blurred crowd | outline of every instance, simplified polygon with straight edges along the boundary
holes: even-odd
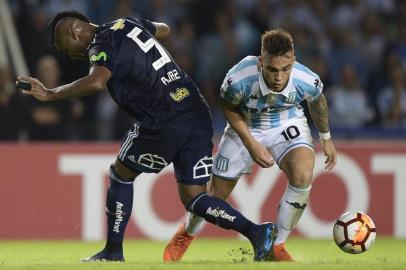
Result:
[[[59,10],[74,9],[88,15],[94,23],[99,24],[119,18],[133,16],[167,23],[172,29],[171,37],[161,41],[175,59],[177,63],[191,75],[210,104],[217,138],[226,124],[218,105],[219,88],[227,70],[247,55],[258,55],[260,50],[260,36],[266,30],[280,26],[289,31],[294,38],[297,60],[319,74],[324,84],[324,92],[328,98],[332,131],[335,136],[348,139],[355,138],[403,138],[406,134],[406,1],[400,0],[173,0],[8,0],[30,74],[40,79],[49,88],[74,80],[88,73],[88,63],[71,60],[49,45],[47,34],[47,23]],[[42,103],[23,96],[15,90],[15,75],[11,66],[0,66],[0,140],[119,140],[130,126],[132,119],[119,109],[109,97],[107,92],[94,96],[51,103]]]

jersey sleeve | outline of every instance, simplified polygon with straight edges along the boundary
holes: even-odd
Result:
[[[220,98],[228,103],[235,105],[240,105],[243,101],[244,96],[243,89],[238,88],[238,84],[233,84],[232,79],[230,76],[226,76],[224,80],[220,89]]]
[[[114,51],[108,41],[108,38],[104,37],[96,37],[89,49],[89,56],[90,66],[96,65],[99,66],[103,66],[110,70],[113,74],[114,64]]]
[[[127,18],[138,23],[141,25],[149,32],[154,36],[155,36],[156,32],[156,26],[150,21],[146,19],[140,18]]]
[[[150,21],[145,19],[139,19],[140,22],[143,26],[147,30],[153,35],[155,36],[156,32],[156,28],[154,24]]]
[[[306,87],[304,94],[304,98],[309,102],[311,102],[317,99],[321,94],[323,90],[323,84],[320,78],[318,76],[314,78],[313,82]]]

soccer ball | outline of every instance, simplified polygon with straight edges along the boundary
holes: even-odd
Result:
[[[355,254],[359,254],[364,252],[369,249],[372,245],[376,237],[376,228],[373,221],[369,216],[364,213],[360,212],[347,212],[340,216],[337,220],[334,226],[333,231],[333,236],[336,243],[343,251],[348,253]]]

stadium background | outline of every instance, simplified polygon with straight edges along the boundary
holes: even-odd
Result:
[[[41,103],[21,95],[15,88],[15,76],[25,73],[40,78],[48,88],[68,82],[87,74],[88,63],[72,61],[49,46],[46,31],[47,22],[55,13],[63,9],[75,9],[87,14],[95,24],[127,16],[139,16],[155,21],[163,21],[173,28],[171,36],[162,42],[180,65],[193,77],[213,110],[216,145],[225,123],[218,106],[218,89],[227,70],[247,54],[258,55],[261,33],[270,28],[282,27],[290,31],[294,37],[297,59],[320,75],[329,104],[332,133],[339,149],[339,163],[334,173],[322,172],[322,156],[319,151],[314,186],[309,207],[300,223],[296,233],[308,237],[330,237],[333,220],[345,210],[362,210],[371,215],[380,233],[397,237],[406,237],[406,214],[402,207],[406,202],[403,195],[406,191],[406,148],[404,142],[406,134],[406,1],[382,0],[301,1],[297,0],[204,0],[138,0],[134,1],[92,0],[42,0],[0,1],[0,239],[70,239],[99,240],[104,238],[104,199],[107,182],[106,171],[119,147],[119,141],[132,121],[118,109],[106,93],[94,96],[51,103]],[[129,238],[167,239],[175,230],[184,211],[177,197],[171,167],[159,175],[146,175],[136,181],[134,211],[128,230]],[[256,222],[275,219],[277,204],[284,189],[285,179],[275,168],[265,170],[255,167],[253,174],[240,183],[230,201]],[[235,236],[235,233],[225,232],[207,224],[203,231],[204,236]]]

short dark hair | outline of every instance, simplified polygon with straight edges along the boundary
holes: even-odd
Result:
[[[78,19],[85,22],[90,23],[90,19],[88,17],[81,13],[77,11],[73,10],[63,10],[65,11],[58,12],[51,20],[48,25],[48,33],[50,40],[51,44],[54,45],[55,41],[54,35],[55,29],[56,26],[59,21],[65,18],[73,18]]]
[[[272,56],[281,56],[294,49],[293,43],[293,39],[290,33],[280,28],[278,28],[273,30],[267,31],[261,36],[261,50],[263,50]]]

